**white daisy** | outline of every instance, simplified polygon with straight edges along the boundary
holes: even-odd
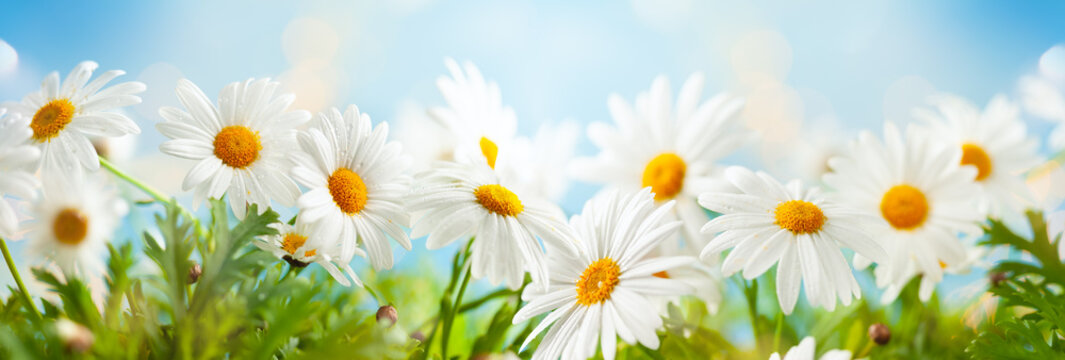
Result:
[[[105,274],[104,259],[107,253],[106,246],[120,220],[114,206],[116,198],[113,192],[99,187],[96,181],[88,181],[80,183],[45,184],[42,198],[38,200],[33,209],[33,219],[29,226],[29,251],[56,264],[66,275],[87,278],[94,278]]]
[[[409,159],[401,155],[401,144],[387,141],[388,123],[382,123],[374,127],[369,116],[351,105],[342,114],[335,108],[320,114],[309,129],[298,136],[300,146],[307,156],[292,169],[292,176],[308,190],[299,197],[300,216],[314,227],[316,238],[322,241],[316,248],[339,244],[341,248],[339,262],[349,262],[358,251],[359,242],[365,245],[371,263],[376,270],[392,268],[393,258],[388,236],[407,249],[411,250],[411,242],[402,227],[409,225],[409,216],[403,206],[403,198],[408,193],[410,178],[403,173],[410,163]]]
[[[638,343],[655,350],[660,344],[656,330],[662,326],[662,319],[653,308],[652,296],[675,296],[690,293],[693,289],[680,280],[657,277],[653,274],[688,265],[697,259],[691,256],[646,258],[648,254],[662,242],[673,238],[681,225],[680,221],[669,220],[674,202],[670,201],[656,208],[653,195],[649,188],[628,194],[610,191],[601,194],[586,203],[582,214],[572,217],[571,222],[580,240],[576,251],[549,246],[552,276],[546,292],[539,286],[529,286],[521,296],[529,302],[514,315],[513,322],[520,323],[546,312],[550,312],[534,329],[525,341],[522,348],[550,326],[534,355],[533,359],[585,359],[595,355],[597,345],[601,345],[603,357],[610,360],[615,357],[617,337],[630,344]]]
[[[815,348],[815,338],[808,336],[796,346],[789,349],[782,359],[780,354],[775,352],[768,358],[771,360],[814,360],[816,355]],[[852,356],[851,352],[847,350],[829,350],[818,359],[823,360],[850,360]]]
[[[279,234],[264,236],[256,240],[254,244],[261,249],[277,256],[291,265],[298,268],[305,267],[312,263],[316,263],[323,267],[335,280],[345,286],[350,286],[350,282],[341,269],[350,276],[357,286],[362,286],[361,282],[350,266],[348,262],[340,261],[339,255],[340,249],[339,244],[326,248],[313,248],[314,241],[308,243],[308,238],[313,237],[313,228],[299,217],[294,226],[284,223],[271,224],[270,227],[277,230]],[[356,256],[366,257],[365,252],[360,249],[356,249]]]
[[[977,235],[982,233],[978,223],[982,218],[974,205],[973,194],[978,194],[979,190],[974,180],[978,171],[973,167],[960,165],[962,153],[960,148],[933,141],[928,132],[916,126],[908,126],[905,138],[892,123],[886,123],[884,131],[884,142],[880,141],[867,131],[861,133],[858,140],[850,145],[849,156],[833,158],[830,162],[833,172],[825,176],[825,182],[837,191],[838,200],[854,209],[879,216],[865,228],[888,253],[888,262],[877,265],[885,268],[877,278],[877,285],[881,287],[904,280],[909,260],[915,260],[917,269],[937,283],[942,277],[941,262],[949,266],[965,261],[966,252],[957,234]],[[856,256],[856,265],[864,260]]]
[[[427,110],[419,104],[407,101],[401,104],[396,111],[395,121],[391,133],[394,139],[403,144],[405,153],[411,157],[412,161],[411,171],[416,172],[427,170],[435,161],[453,161],[455,139],[450,136],[441,136],[448,131],[429,116]]]
[[[198,203],[208,198],[220,198],[227,193],[231,208],[238,218],[244,218],[247,204],[257,204],[260,212],[265,212],[273,199],[285,206],[293,206],[300,191],[287,174],[292,165],[291,154],[295,147],[295,128],[311,117],[306,111],[285,111],[295,98],[290,94],[275,96],[279,83],[264,79],[230,83],[219,93],[217,108],[197,86],[185,78],[178,82],[176,93],[187,112],[173,107],[161,107],[159,113],[166,121],[157,124],[157,130],[171,139],[159,146],[161,151],[173,156],[198,161],[185,176],[182,186],[184,190],[194,189],[194,201]]]
[[[582,180],[605,184],[628,191],[650,186],[657,201],[677,200],[672,217],[684,221],[683,236],[695,247],[702,247],[711,237],[698,231],[707,218],[696,202],[696,197],[703,192],[724,190],[725,183],[715,178],[714,172],[718,171],[716,162],[748,140],[753,134],[743,129],[742,121],[738,118],[743,101],[727,94],[721,94],[700,104],[704,80],[702,74],[696,73],[689,78],[682,87],[675,107],[672,106],[668,80],[663,76],[655,79],[649,93],[641,93],[637,96],[634,107],[614,93],[607,102],[615,124],[592,123],[588,128],[589,138],[602,150],[596,157],[575,160],[572,167],[575,176]]]
[[[1013,216],[1011,223],[1024,223],[1023,212],[1025,206],[1032,203],[1032,195],[1024,183],[1023,173],[1039,164],[1040,160],[1036,154],[1038,144],[1036,140],[1027,137],[1025,124],[1019,117],[1019,109],[1003,95],[998,95],[991,100],[982,114],[978,108],[965,99],[949,95],[941,95],[930,99],[936,110],[920,109],[914,114],[928,123],[937,141],[960,148],[962,153],[960,163],[977,169],[976,181],[979,186],[979,192],[973,195],[977,198],[979,210],[985,215],[997,218]]]
[[[677,280],[686,284],[695,290],[691,294],[703,302],[708,313],[716,314],[723,299],[722,289],[723,285],[721,276],[717,269],[701,262],[693,262],[693,263],[653,274],[657,277]],[[648,256],[648,260],[655,257],[689,256],[698,252],[700,250],[687,248],[675,238],[663,242]],[[659,313],[665,316],[668,311],[668,304],[680,305],[681,296],[656,297]]]
[[[496,167],[502,178],[511,180],[524,192],[556,202],[561,200],[566,191],[570,181],[566,167],[560,164],[568,164],[572,159],[579,131],[575,123],[564,122],[557,124],[543,124],[532,139],[521,137],[514,139],[511,166]]]
[[[90,141],[91,136],[103,136],[112,137],[140,133],[140,128],[130,119],[120,113],[111,111],[122,107],[140,103],[142,99],[135,95],[145,90],[145,84],[138,82],[125,82],[103,89],[106,84],[125,72],[120,70],[107,71],[89,83],[93,72],[98,66],[95,62],[86,61],[78,64],[61,83],[58,72],[53,72],[46,76],[39,91],[28,94],[20,103],[9,102],[2,105],[14,113],[30,120],[29,127],[32,131],[32,142],[40,148],[42,175],[46,182],[56,179],[66,179],[77,182],[83,169],[94,170],[100,168],[97,154]]]
[[[17,116],[5,116],[6,109],[0,108],[0,173],[4,174],[0,178],[0,237],[9,239],[15,236],[18,229],[18,217],[12,204],[3,197],[8,196],[16,196],[30,201],[36,197],[36,190],[40,185],[33,173],[41,151],[31,143],[32,132],[28,126],[28,119]]]
[[[417,175],[418,180],[406,204],[416,220],[410,235],[415,238],[429,235],[426,245],[430,250],[442,247],[458,239],[476,237],[472,246],[471,274],[475,278],[487,277],[493,285],[503,282],[512,289],[520,288],[526,267],[530,272],[533,280],[546,285],[549,270],[538,237],[548,244],[563,248],[572,247],[576,240],[557,206],[535,197],[527,197],[500,182],[496,173],[486,165],[476,165],[447,162],[441,162],[433,169]]]
[[[799,295],[800,282],[805,285],[806,295],[811,304],[834,310],[837,296],[845,306],[854,298],[860,298],[861,292],[849,266],[841,251],[841,247],[849,248],[866,257],[883,260],[886,256],[883,249],[863,230],[872,219],[863,214],[840,206],[824,197],[818,188],[804,189],[800,181],[794,180],[784,186],[764,172],[754,173],[743,167],[730,167],[725,172],[726,177],[741,193],[706,193],[699,196],[699,204],[722,215],[707,222],[702,231],[719,235],[703,249],[702,258],[714,256],[726,249],[733,248],[722,264],[722,272],[726,277],[742,269],[745,279],[755,279],[777,263],[777,291],[779,303],[784,313],[791,314]]]
[[[945,274],[960,275],[968,274],[975,267],[988,269],[990,265],[983,261],[987,253],[987,248],[982,246],[975,246],[965,245],[966,249],[966,257],[964,261],[950,266],[944,263],[940,262],[940,266]],[[905,274],[902,279],[886,286],[881,297],[881,304],[890,304],[896,300],[906,285],[910,282],[913,277],[922,275],[917,266],[916,261],[910,261],[907,266]],[[919,298],[922,302],[926,302],[930,300],[937,284],[941,281],[929,276],[921,276],[918,293]],[[878,278],[886,275],[881,273],[887,269],[877,268],[873,272]],[[986,291],[987,287],[985,286],[980,288],[981,291]]]
[[[502,104],[499,88],[495,82],[487,82],[476,67],[470,62],[466,62],[462,68],[452,58],[446,58],[445,63],[451,74],[451,78],[442,76],[437,81],[438,87],[449,107],[434,107],[429,110],[429,115],[453,135],[455,146],[453,155],[455,161],[477,164],[486,164],[494,168],[498,160],[505,157],[509,145],[516,133],[517,121],[513,109]]]

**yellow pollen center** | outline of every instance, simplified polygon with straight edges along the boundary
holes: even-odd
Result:
[[[665,271],[660,271],[653,274],[652,275],[652,276],[660,278],[669,279],[670,277],[670,275]]]
[[[505,216],[515,216],[519,214],[524,210],[523,205],[518,196],[503,186],[496,184],[480,185],[475,189],[474,194],[478,203],[488,210],[497,214]]]
[[[301,248],[305,243],[308,237],[293,233],[288,233],[283,237],[282,246],[281,246],[283,250],[292,255],[294,255],[300,247]]]
[[[487,161],[488,165],[494,169],[494,168],[498,154],[498,146],[493,142],[486,137],[482,137],[479,142],[480,148]]]
[[[619,282],[620,268],[618,264],[608,257],[604,257],[596,261],[587,267],[577,282],[577,302],[582,305],[589,306],[600,303],[610,298],[612,292]]]
[[[310,250],[309,250],[304,253],[304,257],[310,257],[316,255],[316,249],[312,249]]]
[[[88,220],[87,216],[77,209],[67,208],[60,211],[53,220],[52,229],[55,236],[58,241],[63,244],[72,246],[80,244],[86,238],[88,230]]]
[[[353,215],[358,213],[366,206],[368,199],[367,187],[359,175],[352,171],[346,168],[340,168],[335,170],[328,180],[328,185],[329,191],[336,205],[347,215]]]
[[[961,165],[971,165],[977,167],[978,173],[975,179],[977,181],[981,181],[987,178],[991,173],[993,168],[990,157],[983,148],[978,145],[967,143],[962,145],[962,152]]]
[[[30,124],[33,134],[34,141],[42,142],[48,140],[57,136],[64,127],[71,122],[75,112],[75,106],[67,99],[55,99],[42,106],[34,115]]]
[[[650,161],[645,168],[642,175],[642,187],[650,186],[655,195],[655,200],[666,200],[671,198],[678,194],[682,189],[686,170],[686,164],[683,159],[673,153],[662,153]]]
[[[911,230],[917,228],[925,221],[929,211],[929,205],[925,196],[921,191],[910,185],[903,184],[894,186],[885,193],[880,204],[880,208],[883,218],[895,228],[902,230]]]
[[[803,200],[789,200],[778,204],[775,210],[775,223],[782,228],[790,231],[796,234],[804,234],[819,232],[827,219],[822,210],[814,204]]]
[[[258,132],[254,132],[245,126],[238,125],[226,126],[216,135],[213,143],[214,149],[214,154],[226,165],[233,168],[244,168],[255,162],[259,156],[259,152],[263,149]]]

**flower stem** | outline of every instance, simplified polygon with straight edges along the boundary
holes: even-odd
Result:
[[[190,211],[180,205],[174,198],[170,197],[156,189],[138,180],[118,169],[111,163],[100,155],[99,158],[100,165],[116,176],[141,190],[151,197],[157,202],[166,204],[170,204],[178,208],[181,213],[193,221],[195,230],[200,237],[206,238],[207,234],[197,217],[193,215]]]
[[[472,270],[468,261],[465,261],[465,274],[450,312],[444,322],[445,323],[442,336],[442,348],[441,355],[442,359],[447,359],[448,345],[451,330],[454,324],[454,320],[462,304],[462,299],[466,290],[472,274]]]
[[[470,249],[474,238],[470,238],[463,250],[456,253],[453,259],[450,280],[440,300],[440,307],[437,316],[432,320],[434,324],[428,336],[422,345],[424,350],[421,355],[420,359],[425,359],[429,358],[429,354],[432,343],[436,336],[438,325],[443,321],[443,327],[447,329],[448,323],[447,315],[451,314],[453,305],[450,300],[452,292],[459,278],[460,272],[464,268],[469,256]]]
[[[24,302],[30,311],[34,314],[35,318],[40,319],[41,315],[37,310],[24,284],[16,267],[12,257],[4,239],[0,236],[0,250],[2,250],[3,256],[13,278],[18,286]]]
[[[751,320],[752,332],[756,347],[757,349],[762,347],[758,345],[760,341],[759,336],[757,307],[758,285],[757,279],[753,279],[749,284],[742,280],[744,284],[744,291]]]

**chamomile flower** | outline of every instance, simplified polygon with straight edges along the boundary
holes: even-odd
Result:
[[[46,182],[42,196],[33,207],[33,219],[29,226],[29,251],[56,264],[66,275],[87,278],[94,278],[105,273],[104,261],[107,251],[106,246],[120,220],[115,208],[115,193],[99,187],[95,181],[51,184]]]
[[[866,229],[888,253],[888,261],[879,263],[878,267],[886,267],[877,278],[877,285],[882,287],[905,280],[910,260],[915,261],[917,271],[937,282],[943,277],[941,263],[950,266],[963,262],[966,258],[966,251],[957,234],[976,235],[982,233],[978,223],[982,218],[971,196],[980,192],[974,180],[978,170],[971,166],[961,166],[962,148],[934,142],[927,131],[915,126],[909,126],[904,137],[892,123],[886,123],[882,142],[867,131],[860,134],[858,140],[850,145],[849,156],[833,158],[830,162],[833,172],[825,176],[825,182],[836,191],[839,201],[857,210],[878,216]]]
[[[793,310],[799,295],[800,281],[805,287],[807,297],[811,304],[834,310],[837,296],[845,306],[854,298],[860,298],[861,291],[841,250],[843,246],[869,258],[883,260],[886,256],[883,249],[863,230],[872,219],[863,214],[840,206],[824,197],[817,188],[804,189],[800,181],[794,180],[784,186],[764,172],[755,173],[743,167],[730,167],[725,172],[726,177],[741,193],[706,193],[699,196],[699,204],[722,215],[707,222],[702,231],[719,235],[703,249],[702,257],[714,256],[726,249],[733,248],[722,264],[722,272],[726,277],[742,269],[745,279],[757,278],[777,263],[777,294],[782,311],[788,315]]]
[[[654,80],[649,93],[641,93],[637,96],[634,107],[617,95],[612,95],[607,102],[615,124],[592,123],[588,128],[588,136],[602,150],[596,157],[575,160],[572,168],[577,179],[604,184],[628,191],[650,186],[658,202],[676,200],[673,217],[684,221],[683,236],[696,247],[702,247],[711,237],[698,231],[707,218],[696,202],[696,197],[702,192],[722,190],[726,185],[713,175],[720,171],[715,163],[752,137],[738,118],[743,101],[727,94],[718,95],[708,101],[700,102],[704,80],[702,74],[691,75],[682,87],[675,108],[672,104],[668,80],[662,76]]]
[[[815,350],[816,342],[813,337],[808,336],[801,341],[800,344],[788,350],[782,359],[779,353],[774,353],[768,358],[771,360],[814,360],[816,354]],[[818,359],[823,360],[850,360],[852,356],[851,352],[847,350],[829,350]]]
[[[545,256],[537,236],[545,243],[561,248],[573,247],[576,241],[560,210],[553,204],[535,197],[528,197],[500,182],[498,175],[485,164],[475,165],[441,161],[432,169],[416,176],[417,181],[406,203],[415,220],[411,233],[414,238],[429,235],[426,245],[430,250],[442,247],[460,238],[476,237],[471,247],[471,273],[474,278],[488,278],[493,285],[502,283],[515,290],[520,287],[527,268],[533,280],[546,286],[549,270]]]
[[[401,154],[401,145],[396,142],[387,142],[388,126],[385,122],[373,127],[370,117],[352,105],[342,113],[335,108],[318,115],[311,128],[298,135],[299,144],[306,156],[292,171],[292,176],[308,190],[298,198],[298,203],[302,218],[313,226],[316,238],[323,242],[314,247],[327,247],[332,243],[341,246],[339,261],[348,263],[359,250],[358,246],[360,241],[368,253],[370,262],[376,270],[392,268],[393,260],[389,237],[409,251],[412,245],[402,226],[409,226],[409,216],[403,206],[403,200],[408,191],[410,178],[402,174],[411,161]]]
[[[716,314],[723,299],[722,289],[723,285],[720,273],[716,268],[701,262],[693,262],[693,263],[653,274],[655,277],[673,279],[685,283],[694,289],[691,295],[693,295],[704,303],[706,311],[710,314]],[[662,242],[652,253],[648,255],[648,259],[658,257],[690,256],[700,250],[686,248],[675,238]],[[665,296],[656,298],[660,314],[667,315],[668,304],[680,305],[681,296]]]
[[[656,331],[662,324],[662,319],[654,309],[651,297],[684,295],[693,290],[680,280],[659,277],[654,275],[690,264],[697,259],[689,256],[647,258],[648,254],[663,242],[673,238],[682,223],[668,218],[673,204],[672,200],[656,208],[652,193],[646,188],[628,195],[610,189],[587,202],[581,215],[573,216],[571,223],[579,238],[576,251],[548,245],[552,275],[548,287],[529,286],[521,296],[529,302],[514,315],[513,323],[520,323],[546,312],[550,312],[533,330],[523,344],[523,348],[551,325],[534,354],[533,359],[585,359],[595,355],[597,345],[601,345],[603,358],[614,359],[618,337],[630,344],[638,343],[655,350],[660,343]]]
[[[454,151],[453,156],[455,161],[487,165],[494,168],[502,153],[504,158],[515,135],[517,127],[517,121],[513,109],[503,105],[498,85],[494,82],[486,81],[476,66],[469,62],[464,63],[462,67],[451,58],[445,58],[445,64],[452,77],[440,77],[437,81],[437,86],[448,105],[447,107],[434,107],[429,110],[429,115],[451,133],[454,140]]]
[[[313,228],[298,217],[295,226],[284,223],[276,223],[269,226],[279,232],[275,235],[267,235],[256,240],[254,244],[261,249],[277,256],[288,263],[293,267],[305,267],[312,263],[316,263],[323,267],[336,281],[345,286],[350,286],[350,282],[345,275],[346,272],[357,286],[362,286],[360,280],[350,266],[348,262],[342,261],[338,258],[339,252],[339,243],[328,247],[313,248],[314,242],[308,242],[308,238],[313,237]],[[356,249],[356,255],[363,257],[367,255],[360,249]]]
[[[140,128],[128,117],[112,110],[140,103],[142,99],[135,94],[145,91],[145,84],[138,82],[125,82],[105,88],[106,84],[125,72],[120,70],[107,71],[92,81],[89,81],[98,65],[90,60],[77,65],[61,83],[58,72],[52,72],[44,79],[41,89],[24,97],[21,102],[4,104],[12,113],[30,119],[28,125],[32,132],[32,141],[41,151],[40,163],[45,183],[55,179],[69,179],[77,183],[84,169],[95,170],[99,168],[97,154],[90,141],[90,137],[97,136],[113,137],[140,133]]]
[[[270,207],[270,200],[275,200],[285,206],[293,206],[299,194],[299,189],[289,176],[288,171],[292,165],[291,154],[295,148],[295,127],[309,119],[310,115],[305,111],[285,111],[295,98],[291,94],[277,95],[278,82],[264,79],[230,83],[219,93],[217,108],[197,86],[187,79],[181,79],[176,89],[177,96],[187,111],[171,107],[163,107],[158,111],[165,121],[157,124],[157,129],[170,139],[160,146],[160,151],[173,156],[198,161],[188,172],[182,183],[183,190],[194,190],[194,198],[197,203],[209,198],[219,198],[226,194],[234,214],[243,219],[248,204],[257,204],[261,213]]]
[[[36,197],[36,190],[40,185],[33,173],[41,151],[31,143],[32,132],[28,126],[29,120],[18,116],[5,116],[6,109],[0,108],[0,171],[3,175],[0,181],[0,237],[11,238],[15,236],[18,229],[18,217],[12,204],[3,197],[8,196],[16,196],[30,201]]]
[[[527,193],[556,202],[561,200],[566,191],[570,181],[566,167],[559,164],[568,164],[572,159],[579,131],[575,123],[566,122],[555,124],[543,124],[533,138],[518,137],[514,141],[511,166],[500,167],[496,168],[503,178],[513,180],[517,186]]]
[[[961,164],[975,168],[977,172],[975,180],[979,187],[977,205],[982,214],[997,218],[1014,215],[1013,223],[1023,222],[1023,211],[1026,203],[1032,203],[1032,196],[1022,177],[1024,173],[1041,162],[1036,154],[1037,142],[1027,136],[1025,124],[1019,117],[1019,108],[1001,94],[992,99],[982,113],[978,108],[966,100],[955,96],[943,95],[931,99],[936,111],[921,108],[916,114],[930,125],[935,138],[961,150]]]
[[[987,248],[980,246],[974,246],[966,245],[966,259],[960,263],[949,266],[942,262],[940,266],[945,274],[959,275],[968,274],[974,267],[987,269],[991,266],[983,261],[987,253]],[[902,277],[902,280],[889,284],[884,290],[881,297],[881,304],[889,304],[893,302],[897,299],[901,292],[911,279],[922,274],[917,266],[916,261],[910,261],[906,269],[906,275]],[[919,300],[926,302],[930,300],[936,286],[941,281],[929,276],[921,276],[918,292]],[[887,269],[877,268],[873,272],[878,278],[886,275],[881,273]],[[986,286],[980,289],[985,290]]]

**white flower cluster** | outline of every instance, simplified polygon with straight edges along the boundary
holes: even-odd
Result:
[[[1019,175],[1040,162],[1015,105],[998,96],[982,112],[964,100],[944,95],[932,99],[932,107],[918,113],[923,122],[902,129],[887,123],[881,137],[863,131],[842,156],[831,158],[823,187],[792,181],[783,183],[764,172],[720,165],[723,158],[755,138],[741,120],[742,99],[725,93],[703,100],[703,75],[695,74],[684,83],[674,103],[667,79],[660,77],[631,103],[614,94],[607,101],[614,124],[592,123],[587,132],[600,154],[570,161],[575,132],[566,126],[549,128],[534,140],[518,137],[516,113],[503,103],[498,85],[485,79],[475,66],[446,60],[450,75],[436,82],[447,104],[427,111],[441,131],[406,145],[428,159],[410,159],[399,142],[389,140],[389,124],[374,122],[354,105],[317,114],[289,109],[295,96],[279,93],[279,83],[263,79],[228,84],[213,103],[192,81],[180,80],[175,91],[184,109],[161,107],[157,130],[170,139],[159,147],[165,154],[196,161],[183,180],[183,190],[191,190],[196,203],[226,197],[235,216],[243,219],[251,203],[262,213],[274,202],[299,209],[294,224],[273,224],[279,234],[260,238],[256,245],[298,267],[317,262],[342,284],[363,285],[350,264],[355,255],[366,258],[376,271],[393,267],[392,240],[410,251],[411,239],[427,236],[426,247],[433,250],[468,238],[471,277],[518,290],[527,272],[533,280],[521,297],[528,302],[514,317],[515,324],[548,313],[526,340],[526,345],[544,332],[535,359],[588,358],[601,349],[604,358],[614,359],[617,340],[657,349],[662,306],[685,295],[697,295],[713,311],[721,301],[720,276],[741,272],[745,279],[759,278],[773,267],[780,309],[790,315],[804,288],[808,304],[830,310],[862,296],[853,270],[875,264],[876,283],[890,302],[913,277],[921,275],[921,296],[927,299],[945,272],[961,271],[974,260],[966,242],[981,233],[981,221],[1018,215],[1031,198]],[[19,103],[5,103],[8,115],[0,120],[0,195],[32,200],[44,185],[32,227],[36,247],[71,273],[99,271],[98,253],[116,226],[118,217],[82,173],[101,166],[89,137],[137,134],[141,129],[116,109],[138,102],[145,85],[133,81],[103,88],[122,71],[110,71],[89,82],[96,63],[84,62],[61,83],[55,72]],[[555,202],[564,192],[567,174],[607,186],[568,221]],[[16,237],[19,221],[14,207],[0,201],[0,236]],[[813,358],[812,338],[784,358]]]

